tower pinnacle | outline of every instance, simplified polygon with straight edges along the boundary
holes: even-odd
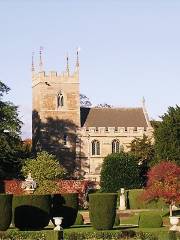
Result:
[[[79,71],[79,55],[80,47],[78,47],[76,53],[76,66],[75,70],[76,72]]]
[[[39,52],[39,70],[40,72],[43,71],[43,67],[42,56],[43,47],[41,45]]]
[[[70,70],[69,72],[69,59],[68,54],[67,52],[66,59],[66,71],[69,77]]]
[[[35,70],[34,63],[34,52],[32,52],[32,67],[31,68],[33,74]]]

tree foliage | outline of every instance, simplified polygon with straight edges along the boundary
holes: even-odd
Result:
[[[89,99],[86,95],[82,94],[80,94],[80,106],[83,107],[91,107],[92,105],[91,101]]]
[[[3,178],[13,178],[18,176],[18,171],[19,173],[21,163],[20,159],[23,152],[21,139],[20,136],[20,131],[22,122],[19,120],[18,115],[18,111],[17,106],[16,106],[12,103],[3,99],[4,95],[8,93],[10,89],[4,83],[0,81],[0,177]]]
[[[153,159],[154,159],[154,145],[152,143],[150,138],[144,134],[143,137],[144,138],[136,138],[131,142],[130,147],[130,152],[136,156],[139,160],[140,165],[141,164],[144,163],[148,163],[148,166]]]
[[[174,107],[169,107],[167,113],[166,113],[161,117],[162,119],[162,123],[161,121],[156,129],[155,127],[155,133],[154,131],[155,137],[155,150],[157,157],[158,160],[165,159],[175,161],[180,165],[180,107],[176,105],[175,109]]]
[[[180,167],[176,164],[172,162],[168,161],[162,161],[162,162],[154,166],[148,173],[148,181],[146,190],[144,194],[144,198],[149,201],[154,200],[161,198],[165,200],[168,203],[177,202],[175,203],[180,203]]]
[[[96,106],[94,107],[99,108],[112,108],[113,106],[107,103],[101,103]]]
[[[26,178],[29,172],[30,172],[33,178],[37,183],[38,187],[36,191],[36,193],[46,193],[56,191],[56,185],[54,181],[51,180],[63,179],[66,173],[66,172],[64,168],[59,164],[58,160],[56,160],[55,156],[44,151],[42,152],[37,153],[37,157],[33,159],[27,159],[24,164],[22,168],[22,173],[25,179],[25,176]]]
[[[138,164],[138,159],[133,155],[128,153],[120,152],[122,153],[111,154],[106,157],[105,158],[103,162],[100,176],[100,180],[101,190],[104,192],[115,192],[121,188],[131,189],[132,188],[139,188],[141,185],[140,174],[140,170]]]

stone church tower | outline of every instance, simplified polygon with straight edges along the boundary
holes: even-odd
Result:
[[[33,60],[32,58],[32,107],[33,111],[32,118],[32,125],[33,147],[33,151],[42,150],[54,153],[63,165],[64,164],[70,171],[74,171],[75,163],[76,135],[77,130],[80,126],[80,115],[79,70],[78,50],[77,53],[77,58],[75,70],[71,75],[69,68],[68,56],[66,60],[66,70],[60,74],[54,71],[47,73],[43,70],[42,55],[42,51],[40,48],[40,54],[39,71],[36,73]]]
[[[130,143],[136,138],[143,138],[143,134],[147,136],[153,141],[153,129],[151,125],[145,105],[145,101],[143,99],[143,106],[135,108],[114,108],[80,107],[79,76],[79,67],[78,50],[75,69],[74,73],[70,73],[68,59],[66,59],[66,70],[60,74],[53,71],[46,73],[43,69],[41,50],[40,53],[39,72],[35,71],[34,64],[32,60],[32,92],[33,96],[32,131],[33,148],[34,152],[41,150],[45,150],[55,155],[59,160],[68,170],[71,177],[73,173],[77,177],[82,176],[86,179],[99,181],[101,168],[105,157],[109,154],[129,151]]]

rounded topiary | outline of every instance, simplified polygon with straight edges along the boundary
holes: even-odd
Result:
[[[65,228],[72,226],[75,223],[78,211],[78,193],[68,193],[64,194],[54,194],[52,198],[52,204],[51,219],[53,223],[53,217],[63,217],[63,220],[61,225],[64,229]]]
[[[83,225],[84,223],[84,219],[82,215],[83,214],[81,214],[78,212],[75,223],[73,224],[76,225]]]
[[[114,224],[116,214],[116,210],[117,194],[115,193],[98,193],[94,194],[90,194],[89,197],[89,208],[90,218],[92,225],[95,229],[100,230],[112,229]]]
[[[14,195],[8,194],[0,194],[0,231],[4,231],[8,229],[10,225],[12,217],[12,196]]]
[[[142,212],[141,214],[140,212],[139,223],[139,227],[142,228],[157,228],[162,227],[163,222],[162,217],[160,214],[153,212]]]
[[[14,196],[13,199],[13,203],[14,221],[14,225],[21,230],[26,229],[41,229],[48,225],[50,218],[51,200],[51,196],[49,195],[23,195],[19,196]]]

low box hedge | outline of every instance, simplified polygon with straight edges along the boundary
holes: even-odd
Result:
[[[141,214],[140,212],[139,219],[139,227],[142,228],[158,228],[162,227],[163,223],[162,216],[159,214],[155,212],[142,212]]]

